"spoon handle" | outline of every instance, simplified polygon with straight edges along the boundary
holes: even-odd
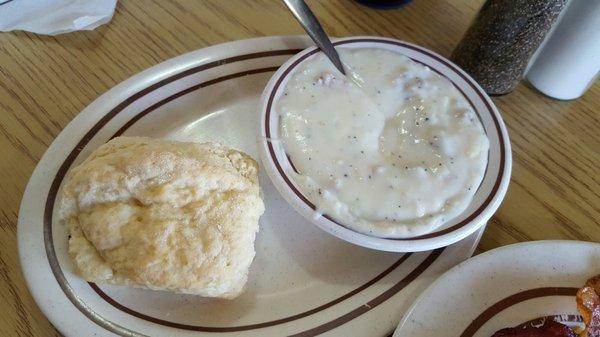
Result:
[[[325,55],[329,58],[334,65],[341,73],[345,75],[344,69],[337,52],[317,19],[313,13],[303,0],[282,0],[287,6],[311,38]]]

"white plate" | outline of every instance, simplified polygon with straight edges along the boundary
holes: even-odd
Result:
[[[600,244],[575,241],[535,241],[507,246],[492,250],[464,262],[447,272],[434,282],[417,300],[402,320],[393,337],[409,336],[414,337],[449,336],[464,337],[489,337],[497,331],[504,328],[537,323],[540,318],[551,318],[568,324],[581,325],[581,319],[576,308],[575,297],[578,288],[582,287],[587,279],[600,273]]]
[[[414,252],[434,249],[452,244],[468,236],[484,226],[498,208],[505,195],[510,179],[512,161],[509,138],[505,125],[499,112],[490,98],[484,91],[471,77],[450,61],[420,46],[393,39],[377,37],[350,37],[335,40],[334,44],[340,48],[373,48],[384,49],[407,56],[414,61],[425,65],[442,76],[446,77],[461,93],[474,109],[488,137],[490,146],[487,165],[483,179],[467,209],[432,232],[410,237],[398,238],[376,237],[354,230],[326,214],[317,214],[315,205],[299,191],[302,191],[289,176],[295,169],[279,135],[280,124],[279,115],[274,108],[274,103],[283,93],[286,83],[300,65],[319,51],[316,47],[309,48],[296,55],[283,64],[270,80],[261,97],[260,112],[260,124],[261,136],[259,149],[262,162],[269,177],[283,197],[301,214],[308,220],[327,232],[349,242],[374,249],[398,252]]]
[[[260,94],[273,72],[284,62],[310,43],[303,37],[270,37],[229,43],[207,48],[172,59],[143,72],[120,84],[93,102],[61,132],[38,164],[28,185],[21,205],[18,228],[19,254],[28,287],[42,310],[59,330],[67,336],[104,336],[116,334],[131,336],[192,336],[205,335],[274,336],[287,335],[310,336],[320,332],[341,336],[382,336],[392,331],[411,302],[437,275],[470,256],[481,231],[450,247],[416,254],[385,253],[354,246],[321,231],[295,212],[279,195],[262,171],[260,177],[267,210],[261,219],[256,245],[257,255],[251,269],[247,291],[240,297],[232,301],[217,300],[114,286],[88,284],[75,275],[67,253],[67,229],[57,220],[54,207],[63,177],[70,167],[82,161],[90,152],[117,134],[150,136],[181,140],[215,140],[257,156],[258,104]]]

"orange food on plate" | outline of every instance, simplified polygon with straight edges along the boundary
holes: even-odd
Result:
[[[600,275],[597,275],[586,282],[585,286],[578,291],[576,299],[578,309],[583,317],[586,326],[586,328],[579,337],[600,337]]]

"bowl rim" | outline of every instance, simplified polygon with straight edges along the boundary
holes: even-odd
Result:
[[[317,47],[310,47],[298,53],[283,64],[270,79],[262,94],[260,104],[260,126],[259,149],[261,160],[267,174],[279,192],[293,208],[311,222],[327,232],[346,241],[362,246],[379,250],[402,252],[414,252],[439,248],[456,242],[471,234],[485,224],[497,209],[505,195],[510,178],[512,163],[510,144],[506,127],[498,110],[483,89],[464,71],[447,59],[423,47],[396,39],[368,36],[357,36],[333,40],[333,45],[338,46],[356,43],[386,46],[386,49],[401,48],[409,49],[420,57],[409,56],[412,60],[425,65],[450,80],[453,84],[465,97],[474,108],[476,107],[463,89],[467,89],[473,95],[477,95],[486,108],[485,112],[475,109],[480,119],[479,113],[487,113],[493,121],[498,137],[500,159],[497,176],[490,193],[484,196],[485,200],[479,207],[459,223],[418,236],[398,238],[385,238],[365,234],[345,225],[326,214],[315,216],[315,205],[302,194],[285,172],[275,153],[273,144],[279,140],[272,138],[271,120],[276,94],[286,79],[294,73],[294,69],[319,51]],[[430,64],[425,64],[422,58],[430,58],[441,64],[448,70],[452,71],[468,84],[468,87],[461,86]],[[488,174],[488,167],[481,182],[482,184]]]

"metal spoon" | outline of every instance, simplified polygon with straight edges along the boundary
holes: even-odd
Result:
[[[345,71],[338,54],[319,22],[313,13],[303,0],[282,0],[287,6],[308,34],[320,49],[330,60],[334,65],[342,74],[346,75]]]

